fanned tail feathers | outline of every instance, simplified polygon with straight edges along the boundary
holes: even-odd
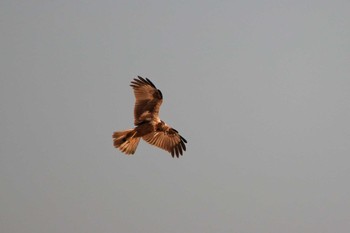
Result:
[[[129,129],[131,130],[127,130],[119,132],[114,132],[113,135],[114,146],[124,153],[130,155],[130,154],[134,154],[137,148],[138,144],[140,140],[140,137],[134,137],[136,133],[137,132],[133,129]]]

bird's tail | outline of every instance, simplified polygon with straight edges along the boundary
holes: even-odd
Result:
[[[113,135],[114,146],[124,153],[129,155],[135,153],[137,147],[140,140],[140,137],[134,137],[136,133],[135,129],[130,129],[128,130],[127,130],[119,132],[114,132]]]

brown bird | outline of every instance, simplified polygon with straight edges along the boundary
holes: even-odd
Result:
[[[178,131],[172,128],[159,118],[159,110],[163,100],[162,94],[149,79],[138,76],[138,79],[135,78],[130,85],[133,88],[136,101],[135,100],[134,113],[134,122],[135,128],[119,132],[114,132],[113,135],[114,146],[124,153],[127,154],[134,154],[141,138],[152,145],[156,146],[171,153],[172,157],[182,155],[186,148],[185,143],[187,143],[186,139],[181,136]]]

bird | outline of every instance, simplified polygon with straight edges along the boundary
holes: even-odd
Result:
[[[132,80],[130,85],[133,89],[135,98],[134,113],[134,122],[135,128],[126,130],[114,132],[112,136],[114,147],[119,149],[122,152],[128,155],[134,154],[141,138],[148,143],[152,145],[160,148],[170,153],[173,158],[176,157],[182,156],[184,151],[186,151],[186,146],[187,140],[180,135],[178,131],[167,124],[159,118],[159,110],[163,100],[162,92],[147,78],[143,78],[138,76]]]

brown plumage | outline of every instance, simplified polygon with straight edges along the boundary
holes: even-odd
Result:
[[[141,138],[152,145],[156,146],[169,152],[173,156],[179,157],[186,149],[185,143],[187,143],[186,139],[181,136],[177,131],[159,119],[159,109],[162,103],[163,99],[162,93],[156,87],[149,79],[138,76],[138,78],[133,80],[130,86],[133,88],[136,101],[134,109],[134,122],[135,128],[119,132],[114,132],[113,136],[114,146],[124,153],[127,154],[134,154]]]

